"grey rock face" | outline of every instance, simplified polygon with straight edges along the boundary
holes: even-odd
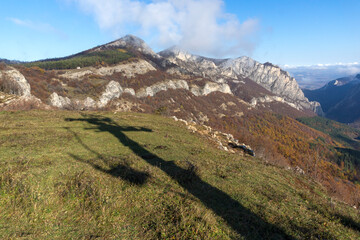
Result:
[[[268,63],[264,64],[261,64],[248,57],[242,57],[240,58],[228,60],[220,65],[219,68],[225,69],[232,70],[235,74],[243,76],[248,78],[254,81],[273,93],[284,98],[288,102],[295,104],[296,108],[303,109],[310,109],[319,112],[319,104],[315,102],[310,102],[304,95],[298,84],[294,78],[289,75],[289,73],[282,70],[278,67]]]
[[[88,97],[84,100],[83,104],[86,109],[91,109],[96,107],[96,101],[89,97]]]
[[[196,96],[205,96],[213,92],[217,92],[216,91],[229,94],[232,94],[230,87],[228,84],[221,84],[214,82],[207,82],[203,88],[200,87],[196,85],[192,85],[191,88],[191,92]]]
[[[31,90],[30,85],[23,75],[17,70],[14,68],[10,67],[10,68],[11,69],[7,70],[0,71],[0,77],[7,78],[8,81],[12,82],[11,86],[12,86],[11,92],[9,93],[14,94],[20,96],[30,97],[31,95]]]
[[[169,89],[184,89],[189,90],[189,87],[186,81],[182,80],[170,80],[168,81],[157,83],[148,87],[140,89],[136,94],[136,97],[141,98],[149,96],[153,96],[159,92],[162,91],[166,91]]]
[[[128,93],[139,98],[149,97],[148,96],[152,97],[161,91],[166,91],[170,89],[181,89],[190,90],[194,95],[198,96],[207,95],[213,92],[218,91],[225,93],[232,94],[231,90],[228,84],[222,84],[211,82],[207,82],[204,87],[200,87],[196,85],[192,85],[190,89],[188,83],[184,80],[169,80],[162,82],[156,83],[150,86],[142,88],[135,92],[134,89],[129,88],[123,89],[118,82],[112,81],[108,84],[105,91],[100,98],[97,106],[101,108],[106,106],[112,99],[116,99],[120,97],[124,93]]]
[[[59,108],[65,108],[70,106],[72,102],[71,101],[68,97],[64,97],[60,96],[55,92],[51,94],[49,98],[49,105],[52,106]]]
[[[98,104],[99,107],[103,107],[111,100],[117,98],[121,97],[120,96],[123,92],[123,90],[121,86],[118,82],[112,81],[107,85],[107,86],[105,91],[100,98]]]
[[[317,113],[322,113],[321,106],[316,102],[310,102],[304,95],[295,79],[291,77],[288,73],[269,63],[262,64],[248,57],[243,57],[235,59],[211,59],[190,54],[185,51],[180,50],[176,48],[172,48],[161,52],[159,54],[173,63],[196,75],[209,78],[215,82],[222,83],[230,82],[230,81],[235,83],[243,78],[248,78],[275,94],[283,98],[287,103],[291,103],[296,109],[309,109]],[[173,72],[181,72],[177,69],[169,69]]]
[[[120,64],[113,66],[97,68],[93,67],[89,67],[85,69],[81,69],[71,70],[67,71],[66,73],[61,75],[63,77],[73,79],[80,79],[85,76],[88,75],[93,74],[103,76],[107,76],[111,75],[115,73],[121,72],[124,76],[125,77],[129,78],[134,77],[138,74],[141,75],[151,71],[155,71],[156,70],[151,64],[144,60],[139,60],[139,61],[126,64]]]

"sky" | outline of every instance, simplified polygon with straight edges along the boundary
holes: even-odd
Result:
[[[246,0],[100,0],[2,0],[0,7],[0,29],[1,33],[0,58],[28,61],[67,56],[114,40],[128,34],[133,34],[145,40],[156,52],[177,45],[193,53],[218,58],[249,56],[260,62],[268,62],[289,68],[318,65],[326,66],[350,64],[354,70],[354,63],[360,62],[360,0],[354,0]]]

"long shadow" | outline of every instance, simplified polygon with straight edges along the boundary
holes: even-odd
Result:
[[[139,171],[134,169],[130,167],[128,163],[122,159],[120,159],[113,157],[106,157],[92,149],[87,146],[80,138],[76,133],[69,128],[65,128],[74,135],[75,139],[87,150],[91,152],[96,155],[98,159],[110,169],[107,169],[98,164],[93,161],[86,160],[79,157],[73,154],[69,153],[70,156],[77,160],[88,164],[92,166],[93,168],[117,178],[121,178],[121,179],[133,184],[138,185],[144,185],[150,176],[148,173]]]
[[[151,165],[159,168],[195,197],[199,199],[205,206],[211,209],[238,233],[247,239],[294,239],[279,228],[272,224],[268,223],[233,199],[229,195],[205,182],[194,172],[192,168],[184,169],[178,166],[173,162],[163,160],[163,159],[147,150],[138,143],[127,137],[124,132],[129,131],[149,131],[149,129],[143,128],[124,127],[120,126],[110,118],[105,118],[94,115],[83,115],[84,118],[67,118],[66,121],[78,121],[87,122],[95,126],[93,129],[103,132],[108,132],[118,139],[122,144],[130,149],[145,161]]]
[[[360,222],[357,222],[355,221],[351,218],[350,217],[339,214],[336,214],[336,217],[340,219],[340,221],[343,225],[353,229],[354,230],[360,232]]]

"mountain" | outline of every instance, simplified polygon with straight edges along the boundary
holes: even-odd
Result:
[[[310,109],[318,114],[322,114],[321,106],[317,103],[308,101],[299,87],[295,79],[291,77],[288,73],[282,70],[278,67],[269,63],[261,64],[248,57],[243,57],[235,59],[212,59],[193,55],[174,47],[158,53],[173,63],[185,69],[190,72],[203,77],[207,77],[216,82],[226,82],[234,86],[234,88],[238,88],[242,80],[247,79],[253,81],[272,93],[283,98],[284,102],[300,110],[306,109]]]
[[[161,115],[200,125],[207,129],[226,134],[237,140],[235,145],[228,142],[219,146],[230,153],[234,149],[243,149],[245,154],[252,154],[269,164],[289,168],[308,175],[320,182],[336,197],[351,204],[356,204],[356,181],[360,181],[360,164],[349,170],[344,163],[345,156],[338,148],[346,147],[328,134],[314,129],[299,122],[297,118],[312,117],[321,112],[320,103],[311,102],[305,97],[294,78],[277,66],[270,63],[262,64],[248,57],[242,57],[234,59],[214,59],[195,55],[174,47],[155,54],[142,39],[129,35],[115,41],[63,58],[49,59],[26,63],[9,65],[0,65],[0,110],[26,110],[35,108],[72,110],[79,111],[110,111],[116,114],[120,112],[137,112]],[[189,124],[189,131],[195,131]],[[30,96],[22,94],[30,91]]]
[[[314,90],[304,90],[304,93],[307,98],[313,101],[317,101],[321,103],[322,108],[325,113],[325,116],[331,119],[345,123],[351,123],[360,120],[360,113],[359,109],[360,105],[360,73],[358,75],[340,78],[335,80],[331,81],[321,88]]]

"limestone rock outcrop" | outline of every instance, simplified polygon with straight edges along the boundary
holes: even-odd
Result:
[[[53,106],[59,108],[66,108],[70,106],[72,102],[71,101],[68,97],[59,96],[56,92],[54,92],[50,95],[48,103],[49,103],[50,106]]]
[[[109,76],[115,73],[122,73],[123,76],[129,78],[134,77],[137,75],[141,75],[151,71],[155,71],[156,69],[148,62],[144,60],[139,60],[137,61],[125,64],[121,63],[117,65],[113,66],[97,68],[93,67],[90,67],[82,69],[78,69],[70,70],[65,73],[61,75],[61,77],[73,79],[80,79],[87,75],[92,75]]]
[[[247,78],[257,83],[274,94],[284,99],[285,102],[290,104],[297,109],[301,110],[308,109],[320,114],[322,113],[320,104],[316,102],[311,102],[307,99],[294,78],[277,66],[269,63],[262,64],[248,57],[244,57],[233,59],[214,59],[193,55],[185,51],[180,50],[177,48],[170,48],[170,49],[160,52],[160,55],[181,68],[197,76],[209,78],[213,81],[219,83],[231,83],[240,84],[242,79]],[[181,72],[181,69],[172,69],[167,70],[170,72]]]
[[[30,97],[31,95],[31,89],[30,85],[26,79],[19,71],[12,67],[8,67],[8,69],[0,71],[0,78],[6,79],[8,86],[8,90],[10,94],[14,94],[20,96]]]
[[[150,96],[152,97],[153,96],[159,92],[162,91],[166,91],[169,89],[184,89],[189,90],[189,87],[187,82],[183,80],[170,80],[168,81],[157,83],[148,87],[142,88],[136,93],[136,97],[140,98]]]
[[[105,91],[100,98],[98,104],[99,107],[103,107],[106,106],[107,103],[113,99],[118,98],[120,97],[123,92],[123,89],[119,83],[114,81],[112,81],[106,86],[106,90]]]
[[[221,84],[214,82],[207,82],[203,88],[200,87],[196,85],[192,85],[191,88],[191,92],[196,96],[205,96],[213,92],[217,92],[216,91],[229,94],[232,94],[230,87],[228,84]]]

